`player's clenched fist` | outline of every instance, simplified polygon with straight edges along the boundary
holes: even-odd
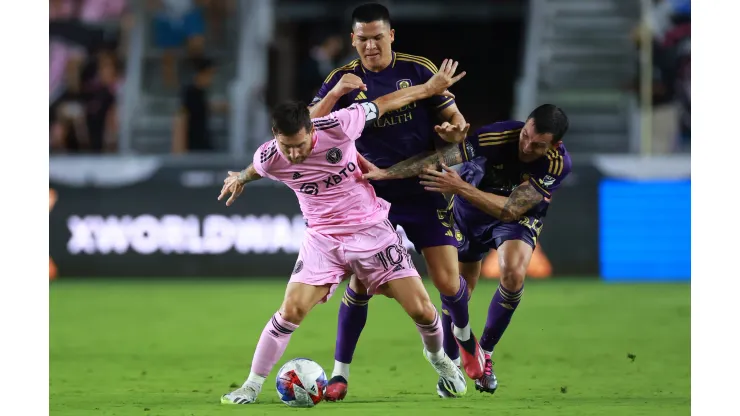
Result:
[[[445,90],[457,82],[465,76],[466,72],[464,71],[456,76],[455,75],[458,66],[458,62],[451,59],[444,59],[440,67],[439,71],[430,78],[425,84],[425,85],[430,91],[432,95],[441,95],[454,98],[453,94]]]
[[[332,90],[332,93],[339,97],[344,95],[354,90],[359,89],[363,91],[367,91],[367,88],[361,78],[354,74],[348,74],[343,75],[342,77]]]

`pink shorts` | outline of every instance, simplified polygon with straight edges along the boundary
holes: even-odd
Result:
[[[411,257],[403,245],[403,241],[389,222],[389,220],[351,234],[331,235],[320,234],[309,228],[306,232],[290,282],[297,282],[316,286],[331,285],[329,294],[319,302],[324,303],[332,296],[338,284],[354,273],[367,289],[370,295],[375,294],[380,286],[389,281],[407,277],[420,277]]]

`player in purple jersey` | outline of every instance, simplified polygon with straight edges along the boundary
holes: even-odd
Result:
[[[444,352],[441,320],[399,236],[388,220],[389,203],[378,197],[370,184],[363,179],[358,164],[355,142],[366,126],[387,112],[433,95],[442,93],[464,75],[453,76],[458,63],[445,60],[441,70],[425,84],[394,92],[367,103],[354,104],[324,117],[311,119],[306,105],[298,102],[283,103],[274,109],[272,118],[274,138],[264,144],[255,152],[252,163],[243,172],[229,172],[218,200],[232,194],[225,204],[231,205],[242,192],[246,184],[265,177],[284,183],[296,193],[307,227],[298,258],[280,307],[264,327],[253,356],[250,373],[242,387],[222,396],[220,401],[225,404],[250,404],[255,402],[269,373],[283,354],[293,333],[314,306],[329,299],[338,285],[353,272],[370,293],[380,293],[395,299],[416,323],[424,345],[424,356],[444,381],[444,390],[456,396],[466,395],[467,385],[463,373]]]
[[[364,177],[375,180],[408,178],[420,175],[422,185],[430,192],[454,194],[453,209],[458,245],[459,267],[471,291],[475,288],[481,269],[481,261],[491,248],[497,250],[502,276],[489,307],[488,315],[480,343],[485,353],[486,362],[484,375],[475,381],[477,390],[494,393],[498,385],[491,358],[494,347],[501,338],[521,300],[525,275],[554,191],[559,188],[563,180],[571,172],[571,159],[561,139],[568,129],[568,118],[560,108],[548,103],[535,109],[524,122],[516,121],[497,122],[483,127],[471,135],[466,135],[470,125],[462,127],[445,124],[434,129],[449,142],[465,137],[460,145],[451,145],[425,158],[413,158],[386,169],[370,172]],[[445,350],[449,356],[455,356],[454,347],[445,343]],[[462,163],[459,174],[448,167]],[[437,390],[441,397],[450,397],[446,392]]]
[[[452,217],[447,200],[442,195],[425,192],[416,179],[388,182],[372,182],[377,194],[391,203],[389,218],[394,227],[401,225],[417,251],[423,254],[431,280],[440,292],[443,308],[443,326],[450,329],[454,323],[454,337],[447,336],[445,344],[461,344],[462,363],[468,376],[475,379],[483,375],[485,362],[483,352],[469,327],[467,285],[458,268]],[[437,72],[435,65],[426,58],[393,51],[391,47],[395,34],[392,28],[388,10],[380,4],[366,4],[353,9],[351,42],[360,57],[329,74],[310,106],[312,116],[316,117],[402,89],[422,84]],[[424,152],[436,150],[435,142],[440,142],[433,129],[440,121],[462,126],[466,124],[453,99],[436,96],[409,104],[380,118],[362,133],[356,144],[358,151],[369,162],[368,166],[384,168]],[[356,278],[351,278],[340,305],[334,367],[327,391],[327,400],[342,400],[346,395],[350,364],[358,341],[367,319],[369,295]],[[452,357],[459,364],[458,349],[454,349],[456,355]]]

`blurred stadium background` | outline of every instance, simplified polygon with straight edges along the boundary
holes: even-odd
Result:
[[[269,108],[287,97],[308,101],[329,72],[355,58],[349,40],[351,9],[362,2],[331,0],[50,0],[50,148],[51,413],[76,415],[102,409],[110,414],[209,414],[218,411],[217,397],[246,375],[257,334],[278,305],[305,230],[295,197],[286,187],[269,181],[256,182],[231,209],[216,201],[226,170],[244,169],[258,145],[270,138]],[[530,273],[528,296],[501,346],[502,390],[494,397],[475,398],[462,409],[446,402],[426,409],[434,391],[416,373],[428,371],[419,357],[406,358],[418,341],[410,326],[387,330],[400,311],[381,299],[374,308],[358,350],[356,378],[353,412],[450,411],[498,409],[530,414],[689,414],[690,337],[690,10],[690,0],[382,0],[389,7],[396,35],[394,50],[424,56],[438,64],[447,56],[458,60],[469,75],[454,88],[459,108],[473,126],[524,116],[546,101],[563,107],[572,123],[564,141],[573,156],[573,172],[555,197]],[[284,358],[306,354],[331,370],[338,299],[333,299],[303,325]],[[495,256],[489,256],[483,269],[487,282],[472,301],[473,323],[480,326],[498,274]],[[397,363],[372,358],[373,346],[384,342],[398,343]],[[267,387],[262,412],[282,410]]]

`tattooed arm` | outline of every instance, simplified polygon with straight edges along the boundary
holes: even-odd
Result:
[[[509,197],[501,196],[490,193],[484,192],[470,185],[463,187],[458,194],[481,210],[499,219],[504,222],[512,222],[516,221],[528,211],[542,201],[544,197],[528,181],[521,184],[513,190]]]
[[[516,221],[529,210],[542,201],[544,197],[533,186],[529,181],[523,182],[507,197],[485,192],[464,181],[459,174],[444,164],[442,172],[426,168],[420,177],[422,185],[429,191],[447,194],[455,194],[459,195],[482,211],[505,222],[511,222]]]
[[[219,201],[229,194],[231,194],[225,205],[230,206],[243,191],[245,185],[263,177],[258,174],[252,163],[248,167],[240,172],[235,172],[229,171],[222,188],[221,193],[218,198]]]
[[[262,178],[257,172],[251,163],[247,168],[238,173],[238,182],[242,185],[249,183]]]
[[[423,172],[426,168],[440,169],[442,165],[453,166],[463,162],[463,157],[457,144],[450,144],[432,153],[421,154],[407,159],[379,172],[377,176],[370,176],[366,179],[402,179],[417,176]]]

